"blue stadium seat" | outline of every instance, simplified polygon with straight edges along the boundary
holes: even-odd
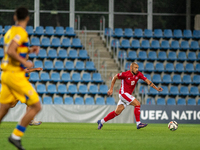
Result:
[[[95,71],[96,69],[93,62],[91,61],[87,61],[85,66],[86,70],[91,71]]]
[[[163,63],[157,63],[155,69],[156,72],[163,72],[164,71],[164,67]]]
[[[125,51],[119,51],[118,54],[118,59],[126,59],[127,57],[127,52]]]
[[[70,76],[70,74],[65,72],[64,71],[61,75],[61,81],[63,82],[67,82],[71,81]]]
[[[89,57],[87,51],[88,50],[79,50],[79,54],[78,55],[79,59],[89,59]]]
[[[73,27],[66,27],[66,35],[68,36],[72,36],[73,37],[77,35],[75,33]]]
[[[46,36],[50,36],[54,35],[54,30],[53,26],[46,26],[45,29],[45,34]]]
[[[44,35],[44,30],[43,26],[39,26],[37,27],[36,27],[35,31],[35,35],[42,36],[40,35]]]
[[[172,50],[176,50],[180,49],[179,42],[180,41],[172,41],[171,44],[171,48]]]
[[[161,50],[158,54],[158,60],[162,60],[161,61],[167,60],[167,57],[166,52],[162,51]]]
[[[148,105],[155,105],[155,99],[153,98],[147,98],[146,103]]]
[[[50,96],[44,96],[43,99],[43,104],[53,104],[52,99]]]
[[[56,70],[63,70],[64,68],[63,62],[59,60],[56,60],[54,64],[55,71]]]
[[[42,81],[50,81],[49,73],[45,72],[41,72],[40,75],[41,82]]]
[[[63,103],[63,98],[59,96],[55,96],[57,97],[54,97],[54,104],[57,104],[62,105]]]
[[[121,44],[121,48],[126,49],[127,49],[131,48],[129,40],[123,39],[125,40],[122,40]]]
[[[181,78],[181,77],[182,76],[178,75],[175,74],[172,79],[172,80],[174,84],[178,84],[182,83]]]
[[[180,98],[179,100],[178,98],[177,105],[186,105],[186,100],[182,98]]]
[[[121,48],[120,41],[118,39],[114,39],[113,41],[112,39],[111,46],[113,48],[118,48],[116,47]]]
[[[163,77],[162,82],[166,84],[168,84],[172,82],[171,80],[171,76],[167,74],[163,75]]]
[[[106,102],[107,105],[115,105],[115,101],[113,97],[107,97]]]
[[[80,70],[85,70],[84,62],[82,61],[76,61],[75,68],[77,70],[82,71]]]
[[[184,86],[181,86],[180,89],[180,95],[186,96],[190,94],[189,93],[188,87]]]
[[[67,94],[68,93],[67,90],[66,85],[62,84],[60,84],[57,86],[57,90],[58,94]]]
[[[169,98],[167,101],[167,105],[176,105],[176,102],[174,98]]]
[[[175,52],[169,52],[168,55],[168,60],[172,61],[177,60],[177,57]]]
[[[37,84],[36,87],[36,89],[39,94],[43,94],[46,93],[46,89],[45,85],[40,83],[41,84]]]
[[[200,30],[193,30],[193,38],[195,39],[199,39],[200,37]]]
[[[89,94],[99,94],[97,85],[90,85],[89,90]]]
[[[82,97],[76,97],[75,100],[75,104],[78,105],[84,105],[84,101]]]
[[[64,35],[64,28],[61,26],[58,27],[58,25],[55,29],[55,35],[60,36]]]
[[[193,78],[193,82],[191,83],[196,84],[200,84],[200,75],[194,75]]]
[[[49,60],[45,60],[47,61],[44,61],[44,70],[53,70],[54,69],[53,64],[53,62]]]
[[[83,85],[79,85],[79,89],[78,90],[79,94],[88,94],[88,91],[87,86],[82,84]]]
[[[123,32],[122,28],[115,28],[115,32],[113,36],[114,37],[119,38],[123,37]]]
[[[104,35],[109,37],[113,35],[113,30],[110,28],[105,28]]]
[[[157,95],[158,93],[158,91],[151,87],[150,88],[149,93],[147,94],[152,95]]]
[[[83,73],[82,78],[82,82],[91,82],[92,81],[90,73]]]
[[[39,58],[47,58],[47,54],[45,49],[40,49],[38,55]]]
[[[179,52],[178,55],[178,59],[179,61],[183,61],[187,60],[186,53],[184,52]]]
[[[198,87],[194,86],[191,86],[190,91],[190,95],[194,96],[198,96],[199,94],[199,92]]]
[[[38,37],[35,37],[31,38],[31,46],[40,46],[40,41]]]
[[[151,49],[156,49],[154,50],[160,49],[160,45],[158,40],[153,40],[151,43]]]
[[[4,35],[11,27],[11,25],[5,25],[4,28]]]
[[[181,46],[179,47],[183,50],[185,50],[190,49],[188,41],[181,41]]]
[[[164,32],[164,36],[163,37],[168,39],[173,37],[172,32],[172,30],[170,29],[165,29]]]
[[[184,67],[182,63],[177,63],[175,67],[176,72],[184,72]]]
[[[96,105],[105,105],[105,101],[103,97],[97,97],[96,100]]]
[[[143,63],[137,62],[139,63],[137,63],[139,67],[139,71],[144,71],[144,67]],[[129,71],[130,67],[130,65],[128,69]]]
[[[60,76],[60,74],[56,72],[52,72],[50,75],[50,78],[52,82],[60,82],[61,81]]]
[[[151,75],[149,74],[144,74],[144,75],[147,79],[151,80]],[[139,81],[140,83],[144,83],[144,82],[141,78]]]
[[[171,86],[170,89],[169,93],[170,91],[170,95],[174,95],[173,96],[179,95],[178,87],[176,86]]]
[[[72,97],[65,97],[64,99],[64,103],[67,105],[73,105],[74,104],[73,99]]]
[[[140,44],[139,40],[132,40],[131,45],[132,50],[133,49],[137,49],[140,48]]]
[[[189,75],[184,75],[183,77],[183,81],[181,81],[185,84],[189,84],[192,83],[191,78],[191,76]]]
[[[4,44],[4,37],[1,37],[0,40],[0,46],[3,46]]]
[[[193,50],[199,50],[199,45],[197,41],[191,41],[190,49]]]
[[[161,45],[161,49],[168,50],[166,49],[170,49],[169,41],[163,40],[162,39]]]
[[[149,41],[147,40],[143,40],[141,44],[141,49],[149,49],[150,47]]]
[[[174,33],[173,36],[173,38],[179,38],[177,39],[182,38],[183,34],[182,36],[182,31],[179,29],[175,29],[173,33]]]
[[[73,61],[66,61],[65,64],[65,69],[68,70],[75,70]]]
[[[148,54],[148,60],[153,60],[151,61],[157,60],[157,56],[156,52],[152,51],[151,50]]]
[[[49,47],[50,45],[50,39],[46,37],[43,37],[41,42],[41,46],[44,47]]]
[[[33,26],[26,26],[26,30],[29,36],[30,35],[34,35],[33,28]],[[0,32],[0,34],[1,34],[1,33]]]
[[[162,82],[161,79],[161,78],[160,74],[154,74],[152,78],[152,82],[158,84]]]
[[[144,38],[148,38],[148,39],[153,37],[153,34],[151,29],[145,29],[144,32]]]
[[[200,99],[198,99],[197,105],[200,105]]]
[[[130,28],[125,28],[124,33],[124,37],[129,38],[133,37],[133,30]]]
[[[52,40],[51,45],[53,47],[60,47],[61,46],[60,41],[60,39],[56,37],[55,36]]]
[[[0,58],[3,58],[4,56],[4,52],[3,48],[0,48]]]
[[[71,47],[71,43],[69,38],[63,38],[61,43],[61,47],[62,47],[66,48]]]
[[[194,52],[189,52],[188,55],[188,61],[193,61],[197,60],[196,53]]]
[[[196,100],[192,98],[190,99],[188,99],[187,104],[188,105],[196,105]]]
[[[186,72],[190,72],[188,73],[194,72],[194,65],[191,63],[187,63],[185,69]]]
[[[174,67],[173,63],[167,63],[165,67],[165,71],[168,72],[174,72]]]
[[[73,59],[77,59],[78,58],[78,54],[76,50],[72,49],[71,49],[68,54],[68,58]]]
[[[198,73],[200,72],[200,64],[198,63],[197,63],[195,68],[195,72],[199,72]]]
[[[67,51],[63,49],[60,49],[58,52],[58,58],[63,59],[64,59],[68,58]]]
[[[1,24],[0,27],[0,34],[3,34],[3,29]]]
[[[94,105],[95,103],[94,104],[94,99],[91,97],[87,97],[85,100],[85,104],[88,105]]]
[[[77,48],[82,48],[83,47],[79,38],[73,38],[72,41],[72,47]]]
[[[41,60],[38,60],[34,61],[34,68],[43,68],[43,64]]]
[[[162,30],[160,29],[154,29],[154,36],[152,37],[157,38],[162,38],[163,36]]]
[[[137,55],[135,51],[129,51],[128,55],[127,60],[137,60]]]
[[[99,73],[93,73],[92,77],[92,81],[98,83],[104,82],[103,81],[101,77],[101,74]]]
[[[34,82],[40,81],[38,72],[32,72],[30,73],[30,77],[29,81]]]
[[[135,38],[139,38],[143,37],[143,33],[142,29],[134,29],[134,36]]]
[[[71,81],[74,82],[81,82],[81,77],[79,73],[74,72],[72,75]]]
[[[141,60],[147,60],[147,55],[146,51],[140,51],[138,55],[138,59]]]
[[[99,94],[105,94],[106,95],[108,91],[108,86],[106,85],[100,85],[99,88]]]
[[[192,38],[192,34],[191,30],[184,30],[183,33],[183,38],[188,39]]]
[[[154,71],[154,67],[153,63],[146,63],[145,70],[147,72],[153,72]]]
[[[47,53],[47,57],[52,59],[57,58],[57,51],[54,49],[49,49]]]
[[[165,99],[163,98],[158,98],[157,101],[157,105],[166,105]]]
[[[68,93],[71,94],[77,94],[78,93],[77,88],[77,86],[73,84],[70,84],[68,87]]]
[[[168,95],[169,93],[168,87],[166,86],[161,86],[163,89],[163,91],[158,94],[162,95]]]

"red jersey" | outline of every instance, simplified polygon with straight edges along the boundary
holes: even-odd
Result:
[[[117,75],[118,79],[121,79],[121,87],[119,91],[119,94],[128,93],[131,95],[135,87],[138,80],[141,79],[145,81],[147,79],[142,73],[138,71],[139,72],[135,75],[132,74],[130,70],[125,72],[119,73]]]

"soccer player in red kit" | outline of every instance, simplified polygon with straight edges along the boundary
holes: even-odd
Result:
[[[158,88],[139,71],[138,72],[139,67],[137,63],[133,62],[130,66],[130,70],[125,72],[120,73],[115,75],[112,80],[111,86],[107,93],[108,95],[112,95],[114,85],[117,79],[121,79],[121,87],[119,93],[119,97],[120,99],[117,105],[117,106],[116,110],[111,112],[103,119],[97,121],[99,130],[102,128],[104,123],[114,118],[120,114],[124,110],[127,105],[131,105],[135,106],[134,110],[135,120],[136,118],[137,129],[139,129],[147,126],[148,124],[141,123],[140,120],[140,103],[135,97],[131,95],[135,87],[138,80],[141,79],[143,80],[149,85],[158,91],[162,91],[164,90],[160,87]]]

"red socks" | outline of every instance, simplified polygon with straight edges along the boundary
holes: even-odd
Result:
[[[105,122],[107,122],[107,121],[112,119],[117,116],[119,116],[114,112],[116,111],[113,111],[109,113],[104,119]]]
[[[134,111],[136,122],[140,122],[140,106],[135,106]]]

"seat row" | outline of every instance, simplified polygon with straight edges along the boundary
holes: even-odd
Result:
[[[162,40],[161,43],[161,45],[158,40],[152,40],[151,44],[149,41],[150,40],[142,40],[141,45],[139,41],[140,40],[132,40],[130,45],[130,43],[129,40],[123,39],[120,45],[120,41],[116,39],[114,39],[113,41],[112,39],[111,46],[113,48],[117,48],[117,47],[121,49],[149,49],[156,50],[160,49],[167,50],[167,49],[174,50],[179,50],[177,49],[184,50],[198,50],[200,49],[199,45],[197,41],[191,41],[191,43],[190,45],[188,41],[181,41],[180,45],[179,42],[180,41],[172,41],[170,46],[170,44],[169,41],[165,40]]]
[[[163,61],[165,60],[170,61],[176,61],[174,60],[181,61],[200,61],[200,53],[196,54],[195,52],[187,52],[189,53],[183,52],[178,52],[178,55],[177,53],[172,51],[168,52],[168,54],[164,51],[162,51],[158,52],[158,56],[156,52],[152,51],[149,52],[147,57],[147,52],[145,51],[139,51],[138,56],[136,51],[129,51],[127,57],[127,52],[125,51],[121,51],[121,49],[118,53],[118,59],[136,60],[143,60],[156,61],[154,60]]]
[[[140,94],[145,94],[143,93],[150,95],[162,95],[167,96],[165,95],[175,96],[179,95],[180,96],[198,96],[200,95],[198,87],[194,86],[191,86],[189,91],[189,88],[186,86],[181,86],[179,91],[178,86],[171,86],[169,89],[168,86],[160,86],[164,89],[163,90],[162,92],[158,92],[158,91],[151,87],[150,87],[149,91],[147,87],[148,86],[140,86],[139,91]]]
[[[172,38],[177,39],[181,38],[188,39],[192,38],[195,39],[199,39],[200,37],[200,30],[193,30],[193,34],[191,31],[192,30],[184,30],[183,32],[179,29],[175,29],[172,33],[172,30],[170,29],[164,29],[164,31],[163,31],[160,29],[154,29],[154,31],[153,31],[149,29],[145,29],[143,33],[143,30],[141,29],[134,29],[134,33],[133,30],[130,28],[125,28],[124,32],[122,29],[123,28],[115,28],[113,34],[113,30],[109,28],[105,28],[104,34],[106,35],[104,36],[110,36],[118,38],[124,37],[127,38],[132,38],[130,37],[137,38],[165,38],[167,39]]]
[[[192,63],[186,63],[185,68],[183,64],[184,63],[175,63],[177,64],[171,63],[166,63],[165,68],[163,63],[156,63],[154,66],[154,63],[146,63],[146,65],[144,68],[144,64],[140,62],[136,63],[139,65],[139,71],[150,72],[174,72],[181,73],[183,72],[190,73],[194,72],[199,73],[200,71],[200,64],[198,63],[197,63],[194,68],[194,64]],[[125,68],[125,70],[129,70],[130,68],[130,66],[131,62],[127,62]]]
[[[175,104],[180,105],[186,105],[186,100],[182,98],[178,99],[176,104],[176,100],[173,98],[171,98],[167,99],[167,103],[164,98],[158,98],[157,101],[157,105],[167,105],[165,104],[170,105],[177,105]],[[200,98],[196,104],[196,100],[192,98],[191,98],[187,100],[187,105],[200,105]],[[147,105],[155,105],[156,103],[154,98],[148,98],[146,102]]]

